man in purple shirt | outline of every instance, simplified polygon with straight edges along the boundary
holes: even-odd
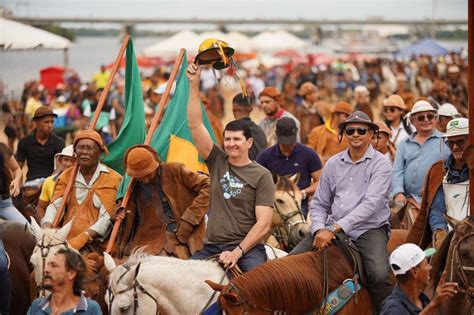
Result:
[[[358,247],[366,269],[368,288],[376,315],[380,312],[381,304],[385,297],[390,294],[392,288],[388,277],[389,273],[388,253],[386,247],[388,240],[390,211],[388,204],[392,169],[389,161],[371,146],[371,138],[378,130],[378,126],[372,122],[364,112],[356,111],[345,121],[339,125],[339,135],[347,137],[349,145],[347,149],[330,158],[323,169],[319,185],[310,205],[310,213],[312,221],[311,232],[313,236],[304,239],[291,253],[295,254],[314,249],[320,250],[329,246],[337,233],[342,232],[349,236]]]

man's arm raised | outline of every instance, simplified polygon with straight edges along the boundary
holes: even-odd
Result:
[[[199,87],[201,70],[196,64],[192,63],[188,66],[186,74],[190,82],[189,91],[189,96],[187,109],[188,125],[190,129],[194,143],[201,157],[205,160],[209,157],[213,147],[213,141],[203,122],[202,111],[200,103],[200,96]]]

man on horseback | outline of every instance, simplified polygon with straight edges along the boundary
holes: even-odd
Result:
[[[375,311],[379,314],[382,300],[391,293],[391,285],[388,279],[389,269],[387,246],[388,239],[390,210],[388,206],[391,172],[390,162],[380,153],[371,146],[371,138],[378,130],[378,126],[372,122],[364,112],[356,111],[345,121],[339,125],[339,136],[347,136],[349,148],[335,155],[327,161],[322,173],[319,185],[310,205],[310,213],[312,221],[311,232],[313,236],[306,238],[293,250],[292,254],[308,251],[313,247],[319,251],[331,245],[332,241],[337,233],[343,232],[357,245],[367,273],[368,288]]]
[[[463,155],[463,153],[468,144],[468,119],[464,118],[457,118],[450,121],[447,126],[447,131],[445,135],[446,141],[451,151],[449,158],[445,161],[442,160],[435,163],[428,172],[426,176],[420,213],[417,218],[408,236],[407,241],[419,244],[420,247],[425,248],[431,243],[438,249],[448,232],[448,225],[443,215],[446,214],[458,220],[463,220],[469,213],[469,168]]]
[[[204,175],[192,172],[180,163],[161,163],[155,149],[147,145],[137,145],[130,148],[125,155],[124,161],[126,173],[137,180],[128,209],[118,209],[118,218],[126,219],[118,235],[117,257],[129,256],[135,247],[147,245],[145,250],[150,254],[156,255],[160,254],[173,255],[179,258],[186,259],[202,248],[205,229],[204,217],[208,209],[209,202],[210,186],[209,178]]]
[[[188,108],[188,122],[194,142],[201,157],[205,160],[210,173],[211,181],[211,197],[206,237],[203,249],[195,254],[191,259],[204,259],[211,256],[219,255],[219,260],[226,266],[232,267],[238,263],[239,267],[245,272],[260,264],[265,262],[267,258],[262,240],[269,230],[271,223],[275,190],[270,172],[254,161],[250,160],[248,153],[253,141],[251,131],[247,123],[239,120],[233,121],[226,125],[224,132],[224,152],[218,146],[214,145],[208,132],[203,123],[202,112],[199,99],[200,67],[193,63],[187,68],[187,75],[190,82]]]
[[[72,226],[67,239],[71,247],[80,250],[87,245],[86,251],[103,251],[106,245],[104,240],[111,226],[110,217],[115,207],[115,198],[121,179],[121,175],[99,162],[100,155],[104,152],[109,153],[98,132],[90,130],[83,130],[76,135],[73,144],[79,166],[79,170],[75,179],[74,189],[68,201],[62,221],[64,224],[73,219]],[[72,174],[72,167],[61,174],[57,182],[52,202],[47,208],[41,224],[45,227],[50,227],[56,215],[58,208],[62,202],[65,189]]]

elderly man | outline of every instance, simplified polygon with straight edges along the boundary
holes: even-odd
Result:
[[[449,103],[445,103],[439,107],[437,113],[438,115],[437,128],[440,132],[445,133],[446,131],[447,126],[448,122],[455,118],[457,118],[461,116],[457,110],[455,106]]]
[[[463,152],[468,144],[468,119],[464,118],[457,118],[452,120],[448,123],[446,135],[446,141],[452,153],[446,161],[438,161],[431,167],[425,179],[425,184],[420,213],[417,218],[413,227],[409,232],[408,241],[419,244],[423,249],[431,243],[438,248],[448,231],[448,226],[443,214],[447,214],[452,217],[458,220],[463,220],[469,213],[469,168],[463,156]]]
[[[431,248],[424,251],[415,244],[404,244],[393,251],[390,257],[390,262],[391,268],[397,279],[397,284],[393,290],[391,295],[384,300],[380,315],[405,315],[428,314],[436,314],[436,311],[445,299],[452,297],[457,293],[457,283],[453,282],[445,282],[446,273],[443,274],[439,283],[436,289],[435,295],[432,302],[423,292],[430,283],[430,272],[432,268],[427,259],[435,253],[435,250]]]
[[[202,250],[193,255],[192,259],[203,259],[219,254],[219,260],[226,266],[233,266],[237,264],[245,272],[266,261],[267,257],[262,241],[270,229],[273,211],[274,194],[275,190],[270,172],[255,161],[250,160],[248,153],[253,141],[251,131],[247,122],[240,120],[235,120],[228,123],[224,130],[224,151],[214,144],[202,121],[202,111],[199,103],[200,67],[193,63],[187,68],[187,76],[190,82],[187,116],[190,130],[200,156],[205,160],[210,173],[211,183],[211,198],[208,215],[209,215],[205,244]]]
[[[446,159],[450,153],[449,149],[444,144],[441,133],[435,129],[436,121],[436,111],[428,101],[420,100],[415,103],[409,115],[411,121],[417,131],[410,136],[398,145],[397,152],[393,168],[392,195],[396,203],[400,205],[404,205],[408,198],[412,198],[419,204],[421,200],[421,193],[424,179],[430,167],[437,161]]]
[[[75,179],[75,188],[68,200],[66,209],[62,219],[63,224],[73,220],[72,226],[67,239],[71,247],[77,250],[92,251],[103,251],[106,246],[105,239],[111,225],[110,217],[115,207],[115,198],[121,179],[121,175],[99,162],[100,155],[108,152],[99,134],[92,130],[84,130],[77,134],[73,143],[79,169]],[[45,216],[42,220],[42,226],[50,227],[54,220],[58,209],[63,199],[64,192],[72,174],[72,167],[61,174],[57,182],[51,205],[47,207]]]
[[[371,146],[371,138],[379,129],[364,112],[356,111],[344,122],[339,125],[339,132],[348,138],[348,149],[337,154],[328,160],[322,172],[319,185],[310,205],[310,213],[312,221],[311,230],[312,236],[305,239],[293,250],[292,254],[308,251],[313,247],[319,250],[329,246],[337,233],[345,233],[358,247],[368,275],[368,288],[375,311],[379,314],[382,300],[390,294],[391,286],[388,277],[389,269],[387,248],[390,211],[388,205],[391,171],[390,162],[380,153]]]
[[[338,102],[331,110],[331,117],[325,124],[312,129],[308,137],[307,146],[316,151],[324,163],[331,157],[347,148],[347,138],[339,138],[337,130],[340,123],[346,120],[349,115],[352,114],[353,110],[351,105],[345,102]]]
[[[54,167],[54,158],[55,154],[60,153],[65,145],[63,139],[53,133],[53,127],[54,117],[58,117],[50,107],[42,106],[37,109],[34,114],[33,119],[36,125],[36,129],[29,135],[21,139],[18,144],[18,148],[16,156],[20,168],[22,168],[26,159],[28,169],[26,181],[24,186],[35,186],[40,187],[45,179],[52,174]]]
[[[210,182],[207,176],[192,172],[180,163],[161,163],[156,152],[152,147],[145,145],[137,145],[130,148],[125,155],[124,161],[126,174],[137,180],[127,212],[120,208],[118,216],[126,219],[118,236],[117,257],[129,256],[135,248],[146,245],[145,251],[153,255],[172,255],[184,259],[188,258],[197,251],[202,249],[205,229],[204,218],[208,209],[210,190]]]
[[[302,144],[296,141],[298,131],[295,121],[288,117],[278,119],[276,128],[277,144],[262,151],[257,158],[257,162],[268,169],[271,172],[282,176],[289,175],[300,174],[300,178],[297,184],[303,195],[303,199],[301,207],[304,215],[306,216],[308,212],[308,201],[307,197],[313,195],[315,191],[319,181],[318,171],[323,167],[318,155],[313,150]]]
[[[83,291],[86,278],[86,266],[80,254],[70,249],[60,249],[57,253],[47,260],[44,270],[44,288],[50,291],[50,295],[34,300],[28,311],[27,315],[52,314],[74,314],[78,313],[86,315],[98,315],[103,314],[97,302],[85,297]]]
[[[276,126],[276,121],[280,118],[285,117],[289,117],[295,120],[299,131],[300,129],[300,123],[296,117],[281,107],[282,95],[276,88],[272,87],[267,87],[259,94],[259,99],[262,109],[266,115],[266,117],[260,121],[259,125],[263,130],[267,138],[267,145],[270,146],[275,145],[277,141],[275,132]],[[297,140],[300,143],[300,136],[298,133]]]

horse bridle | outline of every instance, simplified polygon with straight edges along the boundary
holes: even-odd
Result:
[[[305,224],[307,223],[306,218],[305,218],[301,208],[297,201],[295,195],[295,191],[291,192],[293,193],[287,192],[290,196],[295,204],[296,210],[287,214],[282,213],[280,209],[278,207],[278,203],[274,202],[275,209],[282,219],[287,228],[288,232],[288,243],[290,243],[290,238],[292,237],[291,228],[299,224]],[[289,220],[295,216],[296,216],[299,215],[301,219],[295,222],[290,222]]]
[[[62,245],[69,249],[69,245],[68,244],[65,240],[61,242],[56,243],[52,243],[45,245],[45,235],[43,235],[41,239],[41,243],[38,242],[36,245],[40,250],[42,262],[42,277],[41,282],[37,287],[37,296],[39,296],[40,292],[43,291],[43,295],[45,290],[44,287],[43,289],[45,273],[46,259],[48,256],[51,249],[51,248]]]
[[[459,287],[458,290],[463,293],[467,294],[471,299],[474,299],[474,286],[472,286],[466,273],[466,271],[474,272],[474,267],[468,266],[463,265],[462,257],[459,251],[459,247],[462,242],[471,237],[474,236],[474,232],[471,232],[458,239],[454,246],[453,253],[453,257],[451,260],[451,278],[453,274],[452,270],[453,270],[454,257],[457,261],[456,264],[459,274],[463,287]],[[470,223],[469,226],[473,227]]]
[[[157,299],[142,285],[138,279],[138,275],[140,270],[141,263],[138,263],[136,267],[132,285],[129,287],[119,291],[117,294],[122,294],[129,291],[133,290],[134,306],[134,310],[133,314],[135,315],[137,314],[137,310],[139,306],[138,295],[138,291],[140,291],[154,301],[156,305],[156,315],[160,314]],[[112,306],[115,296],[110,285],[108,289],[109,297],[109,313],[112,313]],[[123,274],[118,277],[117,284],[132,268],[127,265],[122,266],[127,270]]]

